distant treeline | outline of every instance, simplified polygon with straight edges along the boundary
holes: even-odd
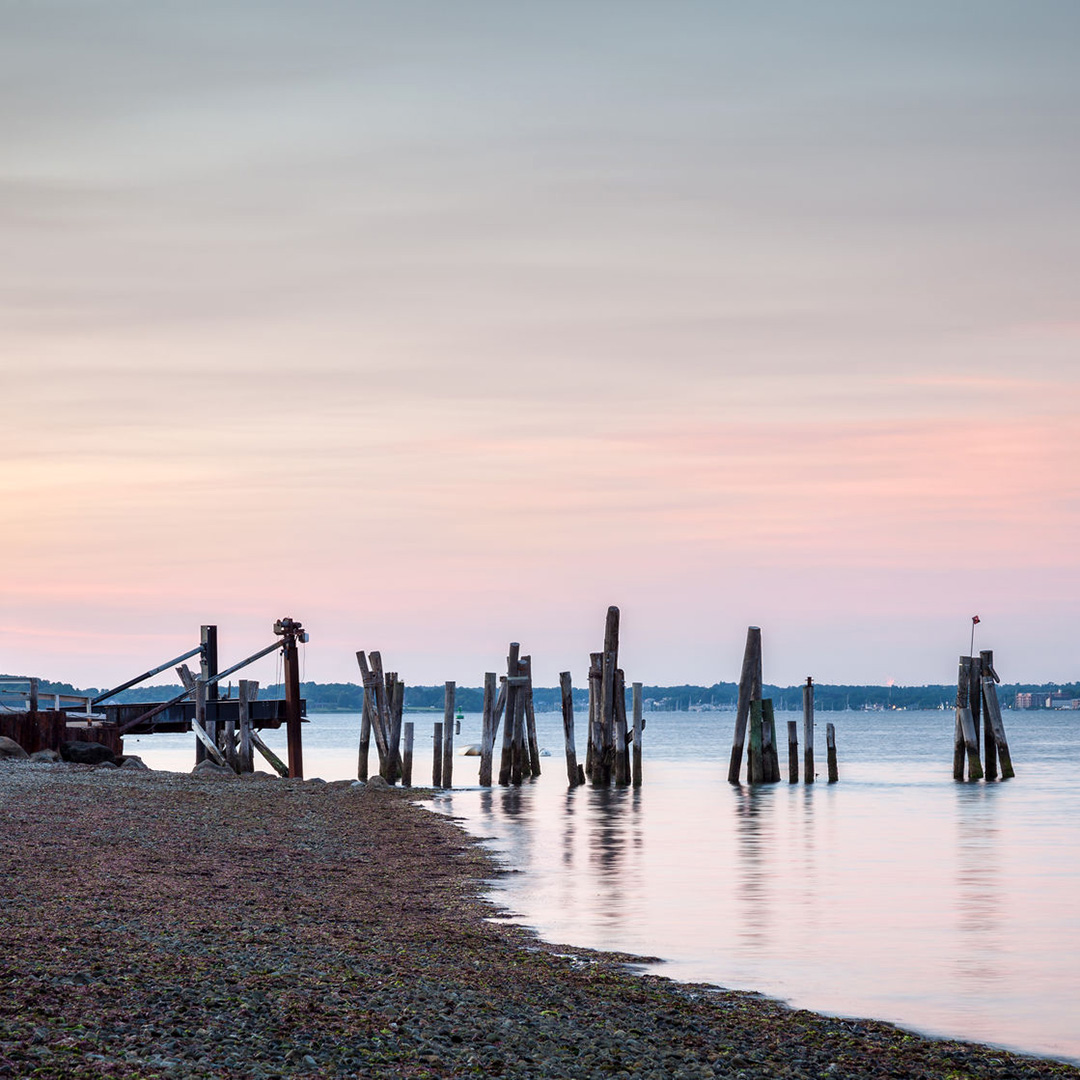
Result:
[[[901,708],[912,709],[935,709],[942,706],[951,707],[955,700],[955,686],[933,685],[911,687],[815,684],[815,708],[824,711]],[[675,710],[735,708],[737,697],[737,684],[729,682],[711,685],[643,686],[645,709]],[[363,687],[355,683],[327,683],[303,682],[300,689],[309,712],[360,711],[363,700]],[[1067,698],[1080,698],[1080,682],[1060,684],[1002,684],[999,691],[1003,706],[1011,707],[1017,693],[1050,694],[1061,690]],[[405,709],[442,711],[444,698],[444,686],[406,686]],[[119,702],[153,702],[167,700],[182,692],[178,685],[134,688],[115,696]],[[802,687],[766,685],[762,693],[780,710],[801,710]],[[456,705],[467,712],[479,712],[483,704],[483,688],[456,687]],[[535,707],[542,711],[554,711],[562,707],[559,688],[535,687],[534,692]],[[41,698],[57,693],[96,695],[99,691],[93,688],[78,689],[67,683],[40,681]],[[285,696],[282,683],[261,688],[260,698],[280,698]],[[574,688],[575,709],[587,706],[587,687]],[[222,687],[223,697],[229,688]]]

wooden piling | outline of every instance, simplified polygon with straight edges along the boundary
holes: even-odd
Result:
[[[444,691],[444,714],[442,760],[442,785],[446,788],[452,787],[454,732],[455,704],[456,685],[454,681],[446,681]]]
[[[301,699],[299,681],[299,658],[295,633],[288,632],[283,635],[283,675],[285,686],[285,704],[289,774],[291,778],[303,779]]]
[[[366,653],[362,650],[356,653],[357,662],[361,672],[365,695],[365,706],[368,710],[370,729],[375,737],[380,766],[389,753],[389,730],[384,729],[379,705],[380,686],[382,681],[381,658],[377,651],[371,654],[372,662],[370,666]],[[378,671],[374,664],[378,658]]]
[[[812,677],[808,677],[805,685],[802,689],[804,725],[804,779],[806,784],[814,784],[815,776],[814,751],[814,689]]]
[[[618,607],[613,605],[608,608],[606,620],[601,675],[601,751],[599,755],[599,770],[600,782],[604,787],[610,784],[614,770],[615,747],[614,743],[616,674],[618,667],[619,625],[620,615]]]
[[[763,736],[763,772],[766,782],[773,783],[781,781],[778,751],[778,740],[773,702],[769,699],[762,699]]]
[[[479,773],[479,785],[490,788],[492,781],[492,763],[495,731],[496,672],[485,673],[481,742],[481,757]]]
[[[633,757],[632,766],[632,786],[637,787],[642,785],[642,739],[644,722],[643,717],[643,702],[642,693],[643,687],[641,682],[633,682],[632,687]]]
[[[748,768],[748,782],[752,784],[760,784],[764,781],[763,762],[763,714],[761,698],[750,701],[749,710],[749,726],[750,730]]]
[[[799,782],[798,735],[798,722],[790,719],[787,723],[788,739],[788,758],[789,784],[795,784]]]
[[[397,673],[393,672],[386,675],[387,694],[390,716],[390,734],[388,759],[383,771],[384,778],[392,785],[400,778],[402,768],[400,744],[401,742],[404,690],[404,685],[398,678]]]
[[[254,748],[252,737],[251,705],[257,698],[259,685],[258,681],[242,679],[238,682],[239,742],[238,764],[240,772],[249,773],[254,772]]]
[[[586,774],[592,784],[598,783],[595,773],[602,743],[602,726],[600,718],[600,710],[603,653],[591,653],[588,679],[589,703],[588,735],[586,761]]]
[[[625,674],[621,668],[616,671],[614,706],[614,779],[617,786],[627,786],[630,782],[629,758],[627,740],[627,722],[625,702]]]
[[[984,700],[982,709],[983,721],[983,739],[984,775],[986,780],[995,780],[998,775],[998,758],[996,741],[989,709]],[[997,679],[993,664],[993,650],[980,651],[978,679],[973,685],[977,696],[984,698],[981,688],[982,678],[988,676],[996,683]]]
[[[1004,727],[994,676],[990,674],[982,677],[981,686],[986,711],[990,719],[998,758],[1000,762],[1001,779],[1009,779],[1015,776],[1011,760],[1011,755]]]
[[[432,786],[436,788],[442,787],[442,766],[443,756],[442,752],[443,736],[443,722],[434,722],[433,729]]]
[[[288,768],[266,744],[256,730],[252,729],[251,734],[252,744],[277,773],[283,778],[287,778],[289,774]]]
[[[761,632],[759,626],[748,627],[742,667],[739,683],[735,727],[728,776],[729,783],[739,784],[746,736],[747,724],[751,709],[751,702],[761,696]],[[748,767],[748,780],[750,771]]]
[[[403,724],[404,748],[402,758],[402,787],[412,787],[413,754],[414,750],[414,722],[408,721]]]
[[[523,673],[527,679],[524,689],[525,697],[524,709],[525,717],[525,731],[527,737],[530,775],[534,778],[541,776],[541,762],[536,730],[531,662],[531,656],[524,656],[522,660]]]
[[[837,783],[839,778],[838,773],[837,752],[836,748],[835,727],[834,723],[827,723],[826,728],[827,757],[828,779],[829,783]]]
[[[518,693],[517,677],[520,660],[520,644],[512,641],[509,648],[507,663],[506,701],[501,757],[498,783],[502,786],[508,786],[511,780],[513,751],[514,727]]]
[[[570,787],[578,786],[579,776],[575,742],[574,720],[571,673],[566,671],[560,673],[561,702],[564,728],[565,750],[568,783]]]
[[[362,781],[366,781],[369,776],[369,762],[370,740],[372,725],[371,713],[372,709],[372,695],[365,686],[363,698],[359,744],[357,778]]]
[[[193,721],[193,730],[197,738],[204,747],[206,756],[219,765],[228,766],[228,761],[211,738],[206,729],[207,705],[207,681],[201,677],[195,680],[195,717]]]
[[[511,772],[510,781],[515,787],[522,784],[525,770],[528,765],[527,758],[527,748],[525,732],[525,720],[527,677],[522,674],[513,679],[508,679],[508,683],[515,684],[512,743],[511,752]]]
[[[983,776],[974,724],[970,707],[969,678],[971,669],[968,657],[960,657],[958,669],[958,682],[956,712],[957,719],[966,752],[968,767],[968,780],[980,780]],[[963,778],[963,770],[961,762],[960,779]],[[954,756],[954,778],[956,774],[956,764]]]

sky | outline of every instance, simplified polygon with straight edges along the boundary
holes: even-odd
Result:
[[[354,651],[378,649],[406,683],[479,685],[518,640],[545,686],[566,669],[582,684],[610,603],[622,609],[622,662],[630,681],[707,684],[737,680],[747,625],[762,626],[766,682],[949,683],[978,613],[976,648],[992,648],[1005,681],[1080,680],[1080,6],[1073,0],[847,0],[456,1],[270,0],[0,0],[0,507],[0,670],[98,686],[116,683],[194,646],[200,623],[218,624],[222,665],[270,644],[273,620],[288,614],[309,628],[303,674],[319,681],[360,681]]]

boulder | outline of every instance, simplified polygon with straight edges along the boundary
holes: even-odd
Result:
[[[30,760],[39,762],[56,763],[61,761],[60,755],[56,750],[46,749],[34,753],[30,755]]]
[[[228,766],[219,765],[207,757],[195,765],[191,771],[191,774],[197,776],[207,776],[235,778],[237,774]]]
[[[366,790],[371,791],[388,789],[391,785],[380,775],[376,774],[368,779],[366,786]]]
[[[7,737],[0,736],[0,759],[27,759],[29,756],[22,746],[13,740]]]
[[[112,750],[100,743],[75,740],[65,742],[61,745],[60,754],[63,760],[79,764],[97,765],[107,762],[116,765],[116,757]]]
[[[140,770],[149,771],[149,767],[145,763],[138,755],[125,755],[117,760],[122,768],[133,770]]]

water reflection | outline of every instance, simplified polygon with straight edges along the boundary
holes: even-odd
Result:
[[[997,819],[1000,788],[995,785],[957,785],[956,851],[957,925],[959,931],[957,969],[961,992],[976,995],[985,992],[987,984],[1002,981],[1005,977],[1002,961],[1002,872],[1000,864],[1001,832]]]
[[[737,891],[738,902],[737,939],[748,946],[759,947],[767,942],[772,921],[769,858],[770,851],[769,814],[772,804],[772,789],[758,786],[732,788],[735,798],[737,848]]]

